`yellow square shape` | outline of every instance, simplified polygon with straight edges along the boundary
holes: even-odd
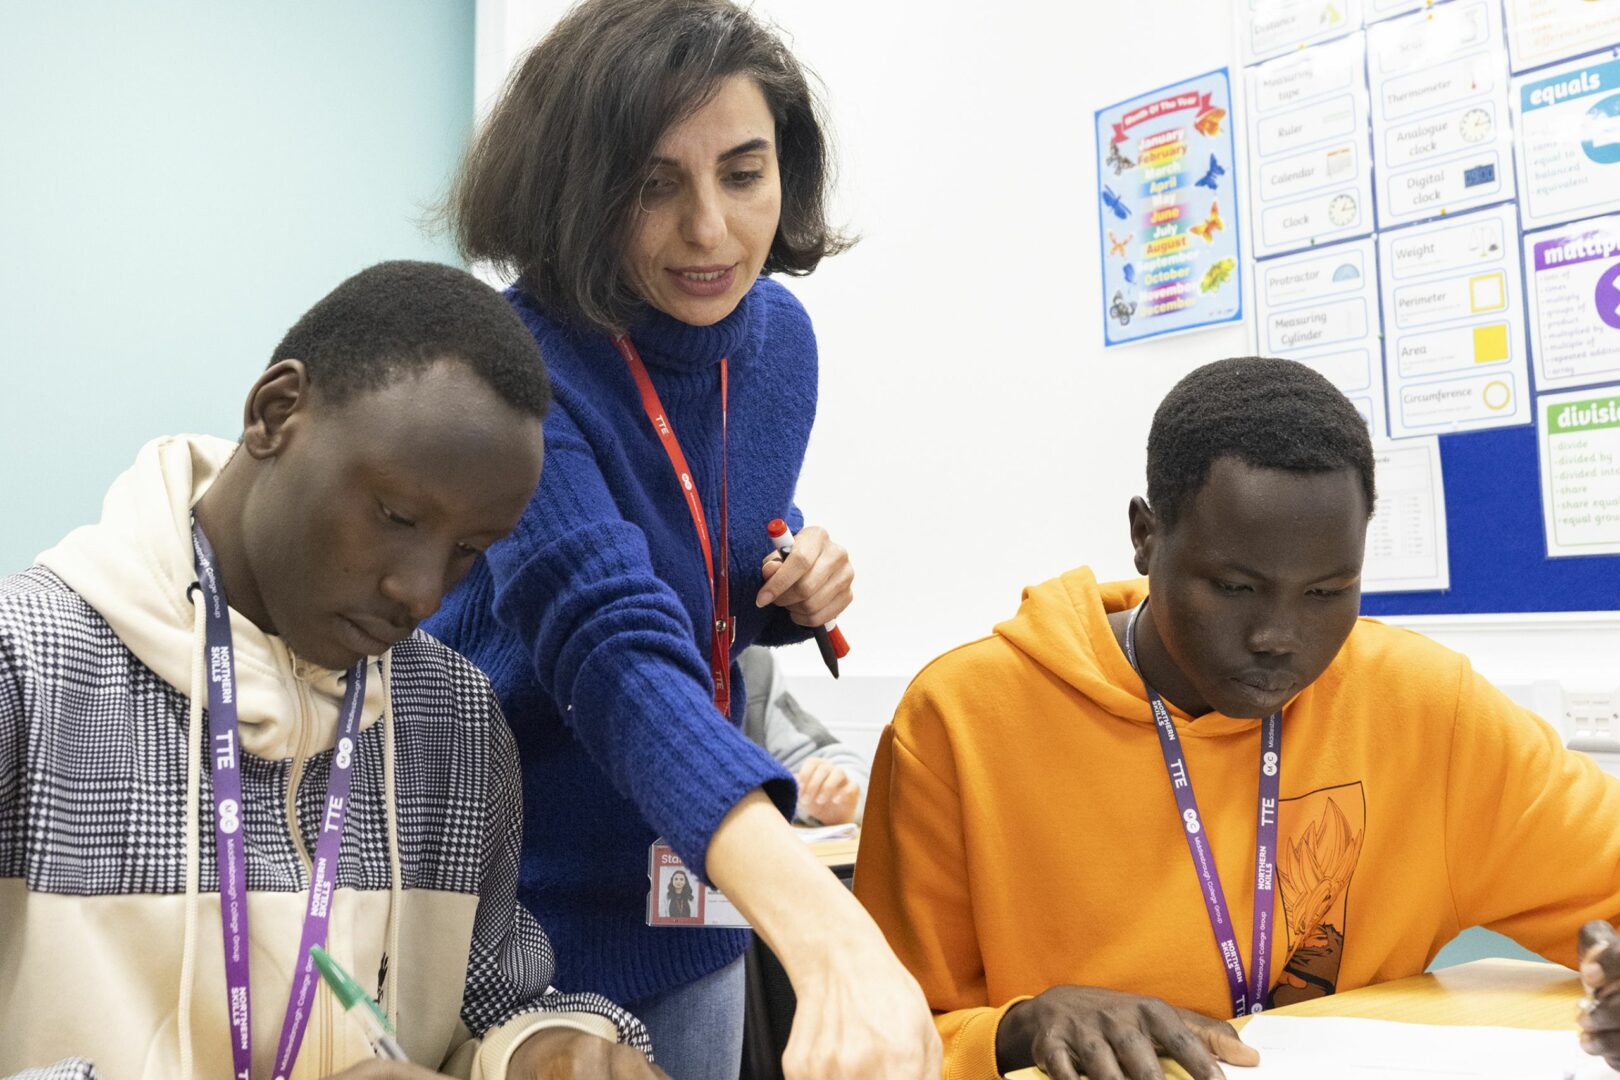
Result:
[[[1508,327],[1504,322],[1473,328],[1474,363],[1489,363],[1509,359]]]
[[[1487,274],[1472,277],[1469,282],[1471,307],[1474,313],[1479,313],[1500,310],[1506,306],[1505,289],[1505,275],[1501,272]]]

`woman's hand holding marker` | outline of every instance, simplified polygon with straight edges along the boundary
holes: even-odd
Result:
[[[816,643],[828,670],[835,679],[839,677],[839,660],[849,652],[848,644],[833,620],[852,600],[853,571],[844,549],[826,540],[825,531],[814,527],[803,530],[800,535],[815,540],[814,554],[807,559],[801,558],[809,545],[798,545],[784,520],[777,518],[768,523],[767,530],[776,553],[766,559],[763,570],[766,583],[756,602],[761,608],[773,600],[787,607],[793,620],[799,624],[813,627]],[[791,567],[802,575],[792,584],[782,576]]]
[[[763,567],[765,582],[756,599],[756,606],[763,607],[773,603],[786,608],[795,623],[808,627],[821,627],[833,621],[852,603],[854,572],[847,550],[829,539],[825,528],[808,526],[789,538],[791,549],[784,559],[774,553],[766,558]]]

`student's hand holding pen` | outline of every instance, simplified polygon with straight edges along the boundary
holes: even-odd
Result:
[[[1078,1080],[1082,1073],[1091,1080],[1163,1080],[1160,1055],[1177,1061],[1195,1080],[1220,1080],[1224,1075],[1216,1060],[1242,1065],[1258,1065],[1259,1053],[1242,1042],[1232,1025],[1172,1006],[1159,999],[1098,988],[1066,985],[1054,987],[1007,1010],[997,1031],[997,1070],[1003,1073],[1038,1065],[1052,1080]]]
[[[557,1027],[543,1029],[525,1039],[513,1053],[505,1074],[507,1080],[670,1080],[666,1073],[655,1066],[638,1050],[573,1028]],[[365,1062],[335,1075],[331,1080],[431,1080],[442,1075],[409,1063],[379,1060]]]
[[[514,1053],[506,1073],[507,1080],[670,1080],[666,1073],[651,1063],[641,1052],[630,1046],[566,1027],[555,1027],[541,1030],[523,1041]]]
[[[1580,931],[1578,942],[1579,970],[1586,996],[1578,1013],[1577,1022],[1581,1032],[1581,1047],[1589,1053],[1604,1058],[1611,1068],[1620,1069],[1620,934],[1608,923],[1600,920],[1587,923]]]
[[[756,606],[763,607],[773,603],[786,608],[795,624],[809,627],[822,626],[837,619],[853,600],[854,571],[847,550],[830,539],[825,529],[818,526],[808,526],[793,536],[793,550],[784,560],[773,552],[763,563],[765,584],[756,598]]]

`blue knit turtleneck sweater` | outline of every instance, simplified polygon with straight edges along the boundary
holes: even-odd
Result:
[[[727,964],[746,948],[746,931],[646,927],[647,847],[661,833],[701,876],[713,830],[744,794],[761,785],[787,814],[796,796],[790,775],[739,730],[747,696],[734,663],[731,724],[714,710],[708,665],[710,597],[707,573],[689,510],[625,362],[607,335],[567,330],[515,290],[508,295],[540,345],[556,400],[546,421],[543,478],[516,531],[479,562],[426,627],[475,662],[491,679],[516,738],[522,764],[525,829],[519,895],[548,932],[558,952],[558,987],[597,990],[625,1003],[689,983]],[[729,357],[729,487],[731,595],[738,652],[752,643],[784,644],[807,636],[779,607],[755,608],[763,561],[771,550],[765,524],[776,516],[803,525],[792,499],[817,404],[817,353],[809,319],[790,292],[761,279],[730,317],[710,327],[692,327],[654,312],[630,331],[687,458],[717,539],[720,449],[719,359]]]

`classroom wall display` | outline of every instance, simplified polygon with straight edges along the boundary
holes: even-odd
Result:
[[[1425,614],[1620,609],[1620,290],[1620,0],[1363,0],[1306,18],[1311,5],[1245,0],[1234,6],[1242,72],[1246,171],[1257,350],[1294,358],[1326,374],[1369,420],[1385,492],[1369,540],[1362,610],[1369,614]]]
[[[1367,421],[1371,431],[1380,437],[1387,429],[1380,331],[1375,241],[1367,237],[1260,262],[1255,278],[1261,354],[1297,359],[1321,372],[1346,394]]]
[[[1384,359],[1390,392],[1390,433],[1393,437],[1470,430],[1531,422],[1517,223],[1512,204],[1379,234],[1380,265],[1383,276]]]
[[[1373,231],[1372,169],[1367,136],[1369,102],[1365,76],[1365,35],[1359,31],[1347,38],[1257,65],[1246,75],[1250,213],[1256,254],[1263,256],[1280,254]]]
[[[1365,17],[1368,24],[1397,15],[1423,9],[1431,4],[1433,0],[1368,0]]]
[[[1508,58],[1502,40],[1500,0],[1453,0],[1415,16],[1381,22],[1368,30],[1368,69],[1373,107],[1373,143],[1378,164],[1377,219],[1381,228],[1452,213],[1513,197],[1512,136],[1508,123]]]
[[[1514,126],[1518,134],[1518,161],[1524,226],[1531,228],[1620,209],[1620,60],[1610,56],[1574,61],[1513,79]]]
[[[1514,72],[1520,72],[1548,63],[1611,46],[1620,39],[1620,4],[1595,0],[1505,0],[1508,30],[1508,43]]]
[[[1368,526],[1362,580],[1364,592],[1397,592],[1447,589],[1451,583],[1441,454],[1437,437],[1386,442],[1375,446],[1375,478],[1377,497],[1373,516]]]
[[[1239,11],[1247,13],[1242,23],[1244,64],[1248,64],[1294,51],[1308,44],[1324,41],[1361,27],[1363,18],[1361,0],[1240,0]]]
[[[1620,379],[1620,215],[1608,215],[1526,235],[1523,244],[1536,382],[1542,391]]]
[[[1620,553],[1620,384],[1573,392],[1543,395],[1538,398],[1543,504],[1550,557]]]
[[[1105,345],[1115,345],[1242,320],[1243,290],[1236,163],[1230,121],[1232,107],[1229,75],[1223,68],[1096,111],[1096,127]]]

